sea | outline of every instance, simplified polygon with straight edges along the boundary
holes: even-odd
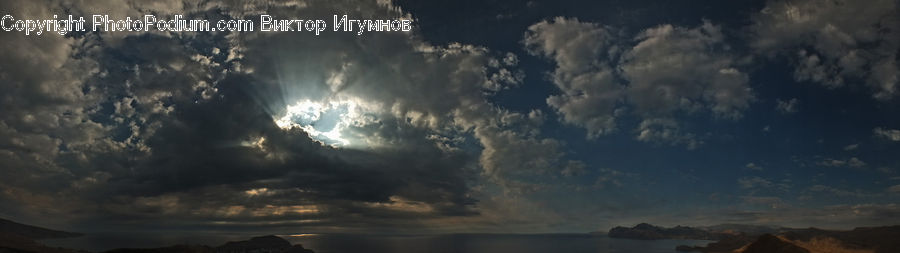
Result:
[[[675,247],[679,245],[705,245],[711,241],[697,240],[639,240],[611,238],[601,234],[452,234],[430,235],[311,234],[279,235],[294,244],[302,244],[305,248],[313,250],[317,253],[505,253],[545,253],[549,252],[570,253],[676,253]],[[179,244],[201,244],[215,246],[231,241],[246,240],[250,237],[229,235],[169,236],[121,234],[92,234],[80,237],[42,240],[45,245],[96,252],[100,252],[118,248],[149,248],[169,246]]]

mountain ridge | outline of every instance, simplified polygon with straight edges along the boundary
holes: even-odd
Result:
[[[75,237],[83,235],[83,234],[45,228],[19,223],[6,219],[0,218],[0,233],[12,234],[35,240],[42,239],[60,238]]]
[[[874,253],[893,253],[900,252],[900,229],[900,225],[894,226],[870,227],[860,227],[849,230],[827,230],[815,228],[797,229],[789,229],[775,234],[769,233],[757,236],[746,234],[736,235],[702,246],[677,246],[676,251],[693,251],[705,253],[722,253],[726,252],[741,253]]]
[[[665,227],[657,226],[647,223],[641,223],[631,227],[626,227],[618,226],[610,229],[607,233],[608,237],[615,238],[635,239],[644,240],[677,239],[712,240],[720,240],[725,238],[742,234],[760,235],[767,233],[775,233],[787,230],[787,228],[780,227],[738,224],[723,224],[711,226],[699,227],[680,226],[670,227]]]

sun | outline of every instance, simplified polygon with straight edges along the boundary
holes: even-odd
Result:
[[[310,135],[310,137],[326,145],[338,147],[351,145],[351,141],[344,133],[351,124],[356,111],[356,104],[352,101],[320,102],[308,100],[299,101],[292,105],[287,106],[283,115],[275,120],[276,125],[283,129],[288,129],[296,127],[301,128]]]

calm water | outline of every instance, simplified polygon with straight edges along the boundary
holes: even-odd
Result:
[[[507,234],[464,234],[407,236],[391,235],[351,235],[329,234],[314,234],[301,236],[282,236],[295,244],[299,243],[318,253],[420,253],[424,252],[439,253],[496,253],[500,252],[533,253],[557,252],[562,253],[617,253],[622,252],[651,253],[674,253],[676,245],[705,245],[709,241],[691,240],[665,240],[649,241],[609,238],[605,236],[582,234],[547,234],[529,235]],[[176,244],[195,244],[220,245],[227,241],[250,239],[246,236],[142,236],[107,235],[90,235],[76,238],[56,239],[41,241],[50,246],[62,247],[94,251],[102,251],[121,247],[137,248],[158,247]]]

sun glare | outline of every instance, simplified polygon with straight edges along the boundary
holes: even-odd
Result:
[[[275,123],[281,128],[286,129],[297,127],[302,129],[310,135],[310,137],[327,145],[336,146],[347,146],[351,144],[350,140],[342,134],[351,123],[356,110],[356,104],[352,101],[327,102],[323,103],[308,100],[304,100],[288,106],[285,110],[284,115],[279,118],[275,119]]]

